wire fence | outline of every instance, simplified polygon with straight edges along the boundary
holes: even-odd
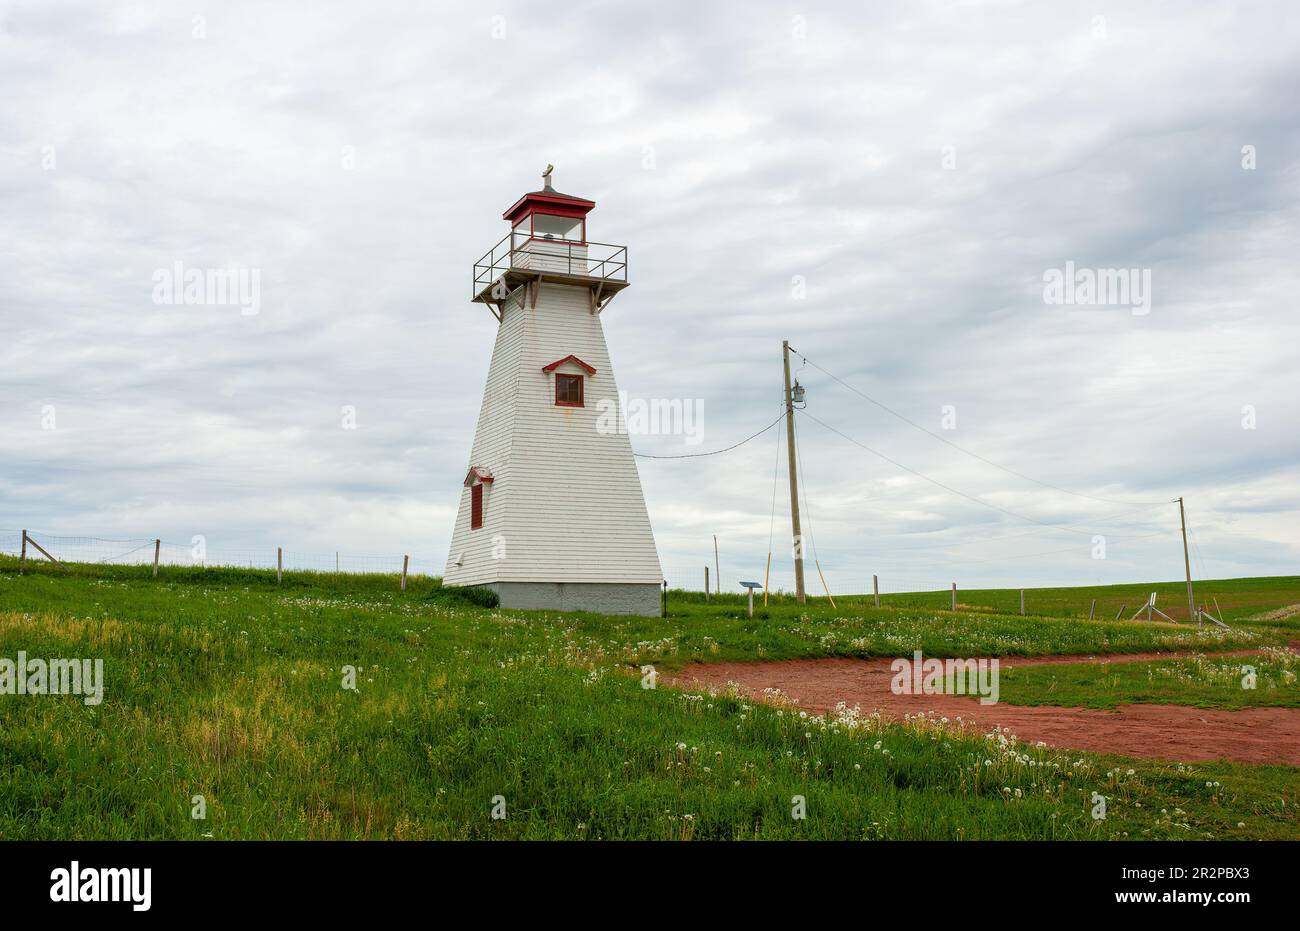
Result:
[[[28,529],[27,559],[44,561],[38,546],[59,562],[114,565],[153,565],[156,551],[159,566],[224,567],[293,571],[401,574],[405,561],[407,576],[441,576],[444,564],[442,560],[405,554],[378,555],[337,552],[310,552],[273,546],[238,548],[210,547],[202,536],[185,543],[148,538],[106,538],[83,536],[63,536]],[[0,553],[16,557],[22,554],[22,530],[0,530]]]
[[[59,535],[37,530],[27,530],[27,557],[29,561],[46,561],[37,546],[61,562],[112,565],[153,565],[156,550],[159,567],[229,567],[269,570],[331,572],[354,574],[400,574],[406,559],[408,576],[441,577],[446,560],[419,554],[362,554],[339,551],[316,551],[270,546],[238,547],[211,546],[205,537],[195,537],[189,543],[141,537],[103,537]],[[671,588],[703,592],[702,567],[665,566],[663,575]],[[0,529],[0,554],[17,557],[22,553],[22,529]],[[777,579],[774,574],[771,584],[774,591],[783,588],[793,591],[793,577]],[[723,591],[740,592],[737,580],[723,579]],[[711,588],[718,580],[711,578]]]
[[[875,580],[881,594],[894,594],[947,591],[954,580],[920,574],[913,572],[902,574],[883,572]],[[729,594],[744,594],[741,581],[755,581],[761,584],[765,581],[764,556],[755,561],[753,571],[737,570],[724,558],[720,564],[721,580],[713,564],[709,564],[708,591]],[[873,590],[873,579],[857,570],[845,577],[831,563],[823,559],[821,564],[832,593],[837,597],[843,594],[870,594]],[[701,593],[705,587],[704,562],[694,566],[663,565],[664,577],[670,588]],[[771,592],[794,594],[795,580],[793,569],[788,565],[773,566],[766,581]],[[816,568],[810,559],[805,563],[805,584],[810,596],[823,596],[825,592]]]
[[[45,562],[41,549],[60,562],[88,564],[150,566],[156,559],[159,567],[221,567],[330,573],[402,575],[404,563],[408,577],[441,577],[446,561],[426,554],[362,554],[339,551],[312,551],[271,546],[237,547],[210,547],[205,537],[195,537],[188,543],[141,537],[110,538],[60,535],[28,529],[27,560]],[[887,566],[876,579],[862,575],[860,569],[841,576],[830,563],[821,564],[833,595],[871,594],[875,582],[881,595],[948,591],[954,580]],[[769,575],[764,569],[764,559],[756,560],[751,570],[737,569],[725,558],[719,566],[709,563],[708,591],[743,594],[742,581],[766,582],[771,593],[793,593],[796,587],[792,565],[772,565]],[[662,565],[664,579],[671,589],[693,592],[705,591],[705,563],[691,565],[678,563]],[[22,555],[22,530],[0,529],[0,554],[16,557]],[[805,582],[809,596],[820,597],[825,593],[814,563],[807,561]]]

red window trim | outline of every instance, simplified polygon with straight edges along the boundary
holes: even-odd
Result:
[[[471,512],[470,529],[480,529],[483,525],[483,517],[484,507],[483,492],[484,486],[481,482],[471,486]]]
[[[590,375],[596,375],[596,369],[577,357],[576,355],[571,354],[542,367],[542,371],[548,373],[553,371],[567,362],[572,362],[581,367]]]
[[[555,406],[584,407],[585,395],[585,377],[581,375],[566,373],[556,373],[555,378]],[[578,399],[576,402],[560,400],[560,389],[561,379],[576,379],[578,386]]]

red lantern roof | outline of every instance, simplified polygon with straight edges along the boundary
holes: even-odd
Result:
[[[556,191],[551,187],[550,174],[550,165],[543,175],[545,189],[525,194],[503,214],[503,218],[514,224],[533,213],[544,213],[552,215],[576,218],[584,218],[596,205],[594,201]]]

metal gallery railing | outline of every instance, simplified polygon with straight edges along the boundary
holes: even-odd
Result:
[[[508,271],[515,270],[589,278],[595,281],[627,282],[627,246],[530,237],[511,232],[474,263],[472,296],[476,297]]]

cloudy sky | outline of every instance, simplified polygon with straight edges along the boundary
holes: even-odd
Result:
[[[553,162],[556,188],[597,200],[588,236],[629,246],[632,284],[602,315],[620,385],[630,396],[702,403],[700,443],[677,434],[633,436],[637,452],[667,456],[725,448],[772,422],[781,399],[781,340],[790,340],[809,404],[799,418],[806,530],[833,591],[925,587],[1113,582],[1182,577],[1176,496],[1186,496],[1197,578],[1296,573],[1300,551],[1300,323],[1294,302],[1300,282],[1300,16],[1292,3],[919,3],[513,3],[39,3],[0,3],[0,526],[103,539],[205,537],[212,552],[269,554],[280,544],[304,559],[412,554],[417,565],[442,568],[486,374],[496,321],[469,298],[472,262],[506,232],[501,213]],[[759,577],[772,542],[774,586],[791,580],[789,494],[776,428],[724,455],[639,461],[647,502],[668,579],[698,586],[718,535],[724,585]],[[261,278],[258,310],[155,301],[155,272],[183,268],[255,270]],[[1126,269],[1150,280],[1149,307],[1046,301],[1044,281],[1071,269]]]

